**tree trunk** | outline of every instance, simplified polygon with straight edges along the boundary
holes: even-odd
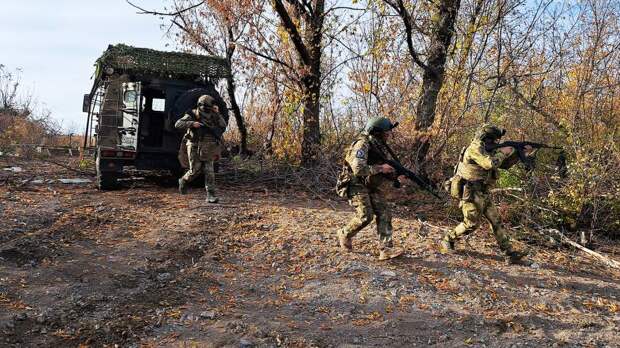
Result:
[[[316,165],[319,159],[321,135],[320,134],[320,104],[321,82],[321,51],[323,20],[323,0],[318,0],[315,5],[315,14],[306,18],[308,24],[306,27],[305,34],[310,60],[307,67],[309,74],[304,77],[302,81],[303,101],[304,108],[303,115],[303,123],[302,156],[301,161],[303,166],[309,166]]]
[[[417,114],[415,124],[416,130],[424,132],[434,123],[437,100],[444,81],[445,67],[448,51],[454,32],[454,26],[460,6],[460,0],[441,0],[438,6],[437,13],[432,18],[436,18],[433,22],[430,40],[430,47],[427,54],[427,61],[423,76],[422,88],[417,106]],[[416,159],[418,163],[423,163],[428,151],[430,144],[428,137],[422,137],[417,140],[416,146],[417,150]]]
[[[232,76],[227,79],[227,91],[231,105],[231,107],[238,129],[240,136],[240,144],[239,155],[244,156],[249,154],[247,146],[247,129],[239,107],[236,98],[235,93],[236,87]]]
[[[247,129],[238,104],[236,100],[236,96],[235,94],[236,88],[232,71],[231,72],[231,76],[227,78],[227,91],[229,98],[240,136],[240,142],[239,155],[244,156],[249,154],[247,146]],[[227,26],[227,30],[229,43],[226,49],[226,53],[227,63],[232,67],[232,58],[234,54],[236,45],[234,45],[235,39],[232,28],[231,26]]]
[[[299,69],[302,73],[299,83],[302,95],[303,112],[302,116],[303,124],[301,151],[301,165],[306,166],[313,166],[318,164],[320,149],[320,102],[321,80],[321,64],[323,27],[325,12],[325,0],[300,1],[287,1],[292,7],[290,14],[282,0],[274,0],[272,4],[281,21],[282,25],[286,30],[299,58]],[[298,26],[294,19],[300,19]],[[298,30],[303,27],[303,34]],[[294,16],[290,17],[292,12]]]
[[[318,163],[318,156],[320,149],[320,98],[320,83],[318,82],[319,76],[311,75],[306,77],[302,83],[303,101],[303,128],[301,162],[303,166],[312,166]]]

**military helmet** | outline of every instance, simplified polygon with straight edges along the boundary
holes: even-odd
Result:
[[[198,107],[199,106],[203,105],[207,107],[211,107],[213,106],[215,101],[214,98],[208,95],[204,95],[200,96],[197,102]]]
[[[378,132],[383,132],[391,130],[398,126],[399,122],[393,123],[387,118],[385,117],[373,117],[367,121],[366,125],[364,129],[367,133]]]
[[[482,140],[486,139],[484,138],[489,138],[494,140],[497,139],[501,138],[506,132],[506,130],[493,125],[487,123],[481,126],[476,133],[476,138]]]

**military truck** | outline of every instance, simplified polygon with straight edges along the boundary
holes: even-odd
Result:
[[[82,110],[88,114],[83,146],[86,153],[90,151],[95,155],[96,181],[99,189],[106,190],[115,188],[124,168],[130,166],[140,170],[168,170],[177,177],[182,171],[177,155],[183,134],[174,129],[174,124],[187,111],[194,107],[199,96],[205,94],[211,95],[228,122],[228,107],[215,89],[219,79],[230,76],[230,68],[224,58],[176,52],[167,52],[118,44],[109,46],[96,61],[93,87],[84,97]]]

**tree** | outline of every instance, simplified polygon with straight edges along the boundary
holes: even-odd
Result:
[[[140,10],[142,14],[150,14],[170,17],[171,24],[178,29],[177,38],[182,45],[191,48],[197,48],[204,51],[208,54],[225,57],[231,69],[231,74],[226,80],[228,97],[233,115],[240,135],[239,154],[244,155],[249,155],[248,144],[248,134],[245,120],[237,101],[236,92],[235,73],[240,62],[236,58],[237,43],[247,27],[247,17],[251,8],[248,1],[240,0],[235,1],[219,0],[208,0],[194,4],[187,0],[174,0],[171,11],[167,12],[149,11],[135,5],[129,1],[127,3]]]
[[[434,122],[438,96],[444,82],[445,67],[452,38],[454,34],[454,28],[460,6],[461,0],[442,0],[425,2],[420,6],[416,1],[396,0],[384,0],[399,16],[404,26],[404,32],[409,54],[414,64],[423,70],[422,85],[416,109],[415,130],[421,132],[426,131]],[[416,160],[419,164],[423,162],[429,149],[430,141],[429,136],[422,136],[417,139],[416,149],[417,148]],[[424,61],[420,52],[415,48],[414,37],[416,33],[426,36],[428,43]],[[419,25],[410,9],[418,6],[428,12],[426,16],[428,25]]]
[[[301,160],[303,165],[313,165],[317,163],[321,136],[320,131],[320,107],[321,85],[321,67],[323,28],[325,14],[325,0],[285,0],[288,6],[284,4],[282,0],[274,0],[272,5],[289,37],[292,42],[298,57],[299,78],[298,83],[302,93],[303,117],[302,149]]]

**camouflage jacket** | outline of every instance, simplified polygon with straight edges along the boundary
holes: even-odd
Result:
[[[193,109],[187,113],[175,123],[175,128],[181,130],[186,130],[186,134],[185,137],[192,142],[199,142],[204,140],[219,141],[223,132],[226,128],[227,124],[225,120],[220,113],[212,112],[202,112],[197,109]],[[195,122],[201,122],[204,126],[196,129],[191,126]]]
[[[506,155],[497,149],[490,153],[486,151],[483,141],[475,138],[470,145],[466,148],[462,154],[460,162],[457,168],[457,175],[466,180],[472,182],[479,182],[486,186],[494,184],[498,177],[498,169],[506,158],[510,157],[510,155]]]
[[[380,165],[384,164],[382,158],[389,158],[377,140],[367,133],[362,133],[352,144],[347,150],[345,156],[345,162],[350,171],[352,185],[359,184],[366,186],[377,187],[387,179],[380,173]]]

